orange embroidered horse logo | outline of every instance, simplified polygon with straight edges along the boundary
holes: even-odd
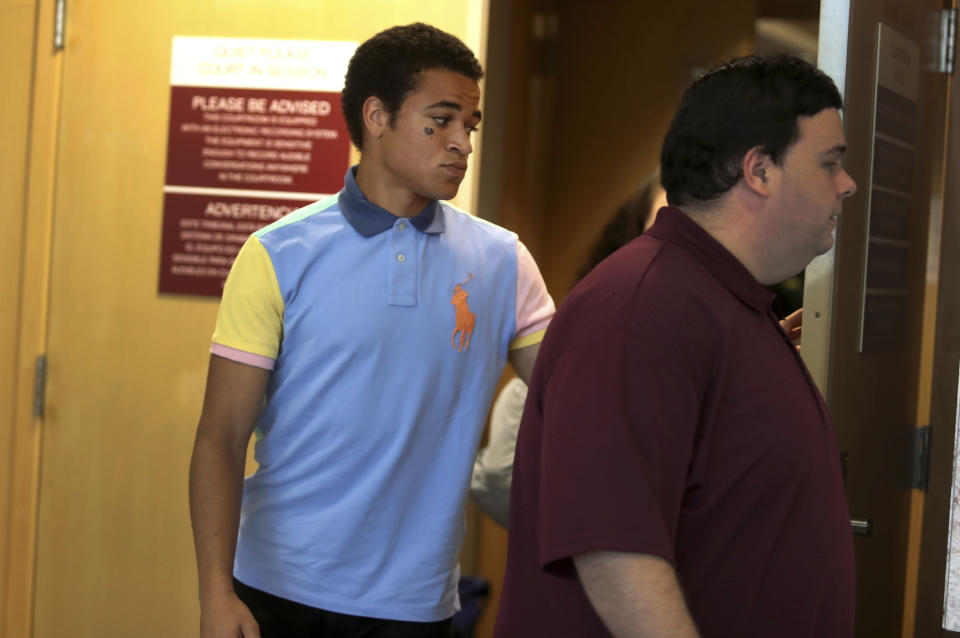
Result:
[[[471,336],[474,329],[476,315],[471,312],[467,303],[468,293],[461,287],[473,278],[472,272],[467,279],[462,282],[455,285],[453,294],[451,299],[451,303],[455,309],[455,329],[451,337],[451,345],[459,352],[468,349]],[[459,332],[459,347],[456,342]]]

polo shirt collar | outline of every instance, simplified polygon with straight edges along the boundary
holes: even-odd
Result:
[[[368,200],[356,183],[357,165],[347,169],[344,181],[344,187],[337,196],[343,215],[355,230],[364,237],[370,237],[390,229],[399,218],[386,210]],[[431,200],[420,213],[408,220],[420,232],[435,234],[444,231],[443,215],[438,214],[439,204],[437,200]]]
[[[745,304],[758,312],[766,313],[771,309],[775,295],[755,278],[739,260],[705,230],[680,209],[669,206],[658,211],[655,223],[649,231],[654,236],[674,243],[684,248],[702,263],[733,294]]]

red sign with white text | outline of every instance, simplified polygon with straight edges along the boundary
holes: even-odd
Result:
[[[158,292],[219,297],[234,258],[249,235],[292,211],[340,190],[349,161],[350,142],[341,110],[340,89],[356,43],[341,41],[173,36],[171,60],[171,95]]]
[[[341,112],[339,93],[172,86],[159,286],[159,292],[219,297],[230,266],[245,238],[261,227],[314,200],[340,190],[348,163],[350,141]]]
[[[170,185],[325,193],[337,192],[342,185],[350,143],[341,111],[340,95],[336,93],[173,86],[171,93],[171,104],[166,184]]]
[[[224,282],[235,257],[249,235],[303,205],[302,201],[279,199],[222,197],[214,195],[180,194],[167,193],[164,197],[164,215],[159,288],[160,292],[219,297],[222,292]]]

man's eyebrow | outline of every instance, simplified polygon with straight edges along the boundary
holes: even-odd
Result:
[[[847,149],[847,144],[839,144],[823,152],[822,155],[834,155],[832,154],[844,155]]]
[[[443,100],[427,106],[426,109],[439,107],[450,108],[458,111],[462,110],[462,106],[459,103],[451,101]]]

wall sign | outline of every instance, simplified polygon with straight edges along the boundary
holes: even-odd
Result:
[[[340,190],[349,161],[350,143],[341,111],[340,94],[347,65],[357,45],[349,42],[189,37],[173,37],[170,110],[159,282],[159,292],[219,297],[232,261],[249,234],[299,207]]]

